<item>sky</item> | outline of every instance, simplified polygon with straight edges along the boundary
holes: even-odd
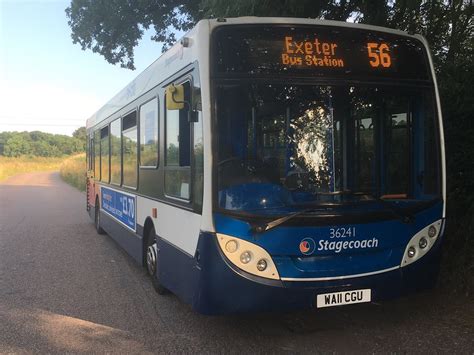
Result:
[[[31,131],[38,130],[46,132],[71,135],[74,130],[84,125],[87,119],[156,59],[161,55],[161,44],[150,39],[154,32],[147,31],[135,51],[135,72],[110,64],[100,55],[89,50],[83,51],[79,44],[72,44],[71,33],[64,10],[69,6],[70,0],[0,0],[0,131]]]

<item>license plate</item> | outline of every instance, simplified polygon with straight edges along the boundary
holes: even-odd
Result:
[[[355,290],[339,292],[322,294],[317,295],[317,308],[329,307],[343,305],[360,303],[371,302],[371,289],[363,289],[361,290]]]

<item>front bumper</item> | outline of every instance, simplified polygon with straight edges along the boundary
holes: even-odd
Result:
[[[372,301],[378,301],[396,298],[408,293],[431,288],[435,285],[439,268],[440,242],[427,255],[418,261],[406,267],[374,275],[337,280],[321,281],[282,281],[264,279],[247,273],[239,269],[229,262],[219,248],[215,235],[210,233],[202,233],[198,245],[198,260],[199,278],[192,302],[193,308],[197,311],[204,314],[219,314],[258,311],[278,311],[315,308],[316,295],[325,293],[368,288],[372,290]]]

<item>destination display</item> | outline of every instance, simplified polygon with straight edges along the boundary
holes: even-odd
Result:
[[[424,47],[420,41],[413,38],[380,32],[328,26],[299,27],[259,25],[260,26],[225,26],[216,30],[214,36],[216,55],[215,70],[214,74],[269,74],[276,73],[312,76],[378,77],[419,80],[430,80],[427,58]]]

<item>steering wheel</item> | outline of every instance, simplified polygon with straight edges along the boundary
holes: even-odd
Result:
[[[243,163],[242,159],[238,157],[230,157],[232,158],[225,159],[219,162],[218,165],[219,166],[221,166],[227,164],[231,162],[240,160]]]

